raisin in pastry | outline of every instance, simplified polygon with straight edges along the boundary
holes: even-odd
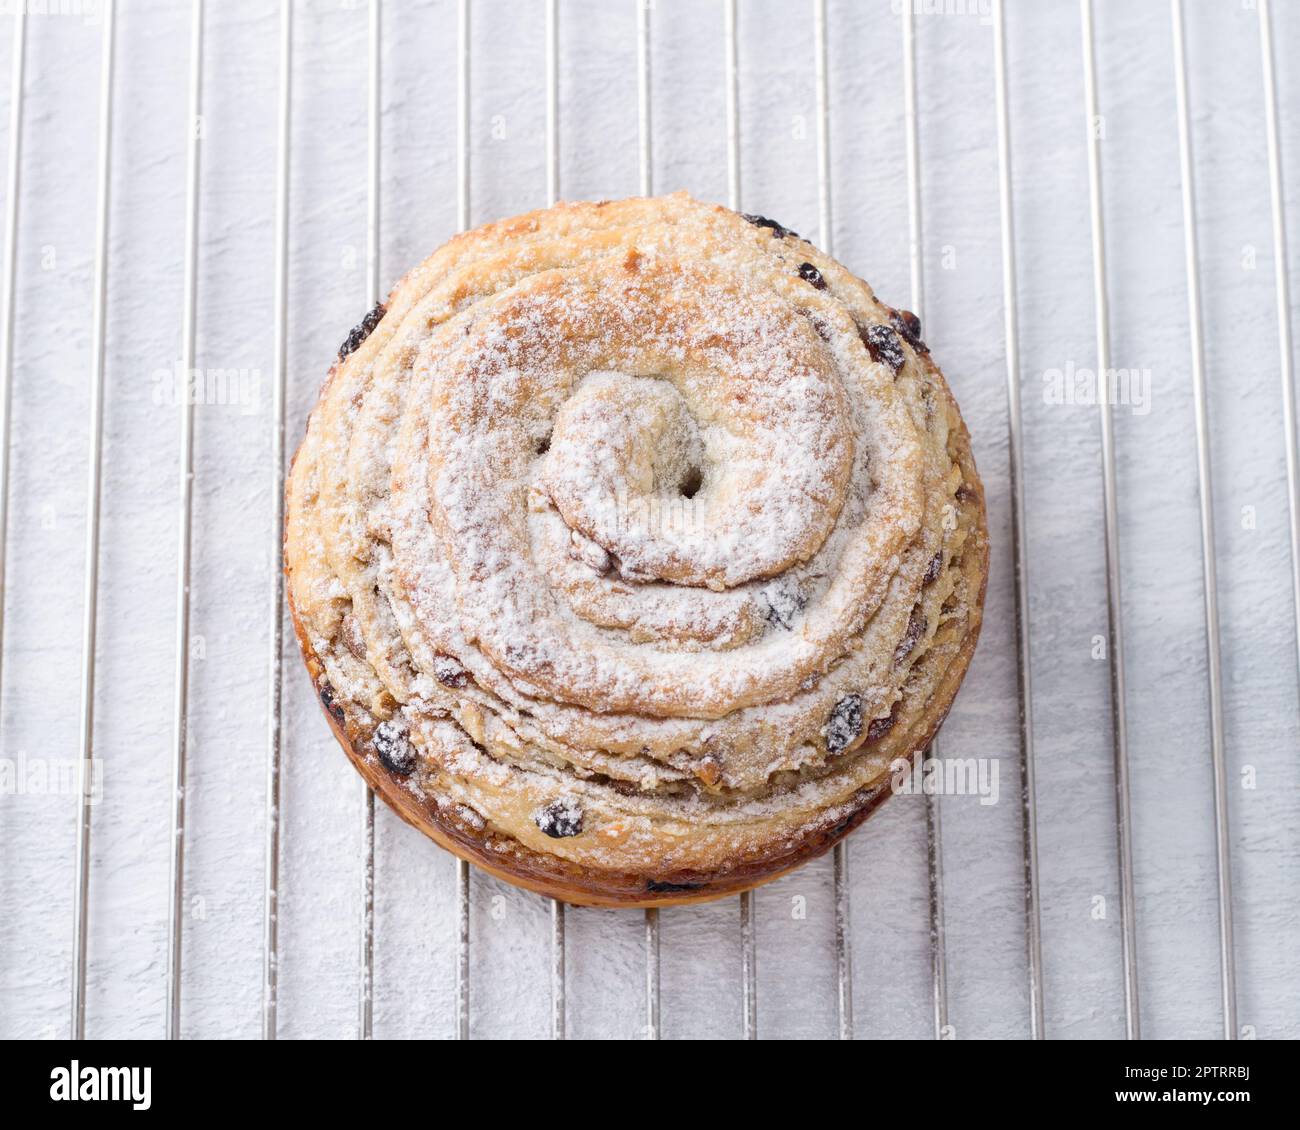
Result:
[[[651,905],[702,900],[755,886],[829,849],[889,794],[889,763],[928,744],[948,711],[978,638],[988,555],[984,503],[965,425],[912,315],[884,305],[863,282],[780,223],[677,196],[559,205],[463,233],[409,273],[348,337],[311,417],[288,482],[284,565],[298,638],[331,727],[360,773],[395,810],[447,849],[512,882],[573,903]]]

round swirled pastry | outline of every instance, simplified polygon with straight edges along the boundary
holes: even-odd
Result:
[[[912,315],[881,303],[866,284],[782,225],[677,196],[555,206],[460,235],[407,275],[347,338],[312,416],[288,483],[285,565],[297,632],[315,686],[341,744],[366,780],[394,809],[445,847],[505,879],[570,902],[650,905],[708,898],[756,885],[826,851],[889,794],[891,762],[926,746],[948,710],[975,646],[988,564],[983,496],[963,421]]]

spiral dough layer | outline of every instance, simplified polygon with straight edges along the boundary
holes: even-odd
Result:
[[[987,566],[984,502],[965,427],[911,315],[883,305],[865,284],[783,226],[677,196],[558,206],[462,234],[405,277],[347,338],[311,418],[288,482],[285,561],[291,607],[309,670],[338,737],[363,776],[401,814],[448,848],[509,880],[569,901],[648,905],[713,897],[767,880],[829,847],[888,794],[890,762],[927,744],[948,710],[976,642]]]

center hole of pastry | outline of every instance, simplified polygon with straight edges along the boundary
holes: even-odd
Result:
[[[590,371],[571,386],[555,417],[551,446],[539,465],[542,488],[570,530],[608,555],[623,582],[662,582],[721,590],[778,573],[816,550],[841,503],[850,449],[843,421],[817,381],[757,382],[741,373],[681,367],[663,375],[635,375],[614,371]]]

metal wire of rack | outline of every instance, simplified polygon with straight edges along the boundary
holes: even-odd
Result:
[[[1012,144],[1003,0],[992,0],[999,209],[1014,597],[1026,947],[1030,1035],[1045,1036]],[[1213,784],[1222,1034],[1239,1035],[1212,468],[1183,0],[1170,0],[1194,407]],[[75,850],[71,1033],[85,1036],[92,815],[86,783],[95,757],[96,630],[98,611],[116,0],[103,0],[97,162],[79,739],[81,778]],[[1117,857],[1127,1036],[1141,1037],[1115,434],[1109,405],[1100,406],[1101,458]],[[164,1032],[180,1036],[188,741],[194,406],[187,399],[181,406],[168,935]],[[1300,493],[1278,99],[1270,0],[1258,0],[1281,381],[1292,587],[1300,661]],[[281,0],[275,170],[274,365],[271,462],[275,530],[283,524],[294,0]],[[284,578],[277,568],[268,594],[269,659],[265,839],[262,1036],[277,1037],[282,695],[285,663]],[[3,271],[4,300],[0,304],[0,590],[6,563],[20,177],[22,174],[27,7],[17,5],[14,35]],[[1097,363],[1100,372],[1112,367],[1093,0],[1079,0]],[[205,0],[191,0],[181,364],[192,369],[199,312],[201,134]],[[912,308],[920,315],[925,304],[916,42],[910,4],[900,4]],[[368,307],[380,301],[382,0],[369,0],[366,289]],[[941,802],[937,795],[926,798],[933,1029],[936,1038],[949,1038]],[[375,969],[375,807],[373,793],[363,785],[357,1036],[372,1037]],[[810,0],[815,56],[817,196],[822,247],[833,255],[827,0]],[[728,202],[742,208],[738,0],[722,0],[720,38],[723,55]],[[457,0],[456,59],[457,217],[462,231],[471,225],[469,0]],[[837,1028],[842,1039],[854,1037],[848,855],[839,844],[833,858]],[[559,28],[562,0],[545,0],[545,167],[548,204],[560,198]],[[636,11],[638,181],[642,193],[653,192],[650,0],[630,0]],[[739,1029],[746,1039],[758,1036],[756,905],[752,893],[739,896],[736,957],[743,989]],[[467,1038],[470,1031],[470,867],[459,860],[456,869],[455,1036]],[[550,908],[551,1037],[566,1037],[565,906],[553,901]],[[645,912],[644,1034],[660,1036],[660,919],[657,910]],[[3,663],[3,616],[0,615],[0,664]]]

